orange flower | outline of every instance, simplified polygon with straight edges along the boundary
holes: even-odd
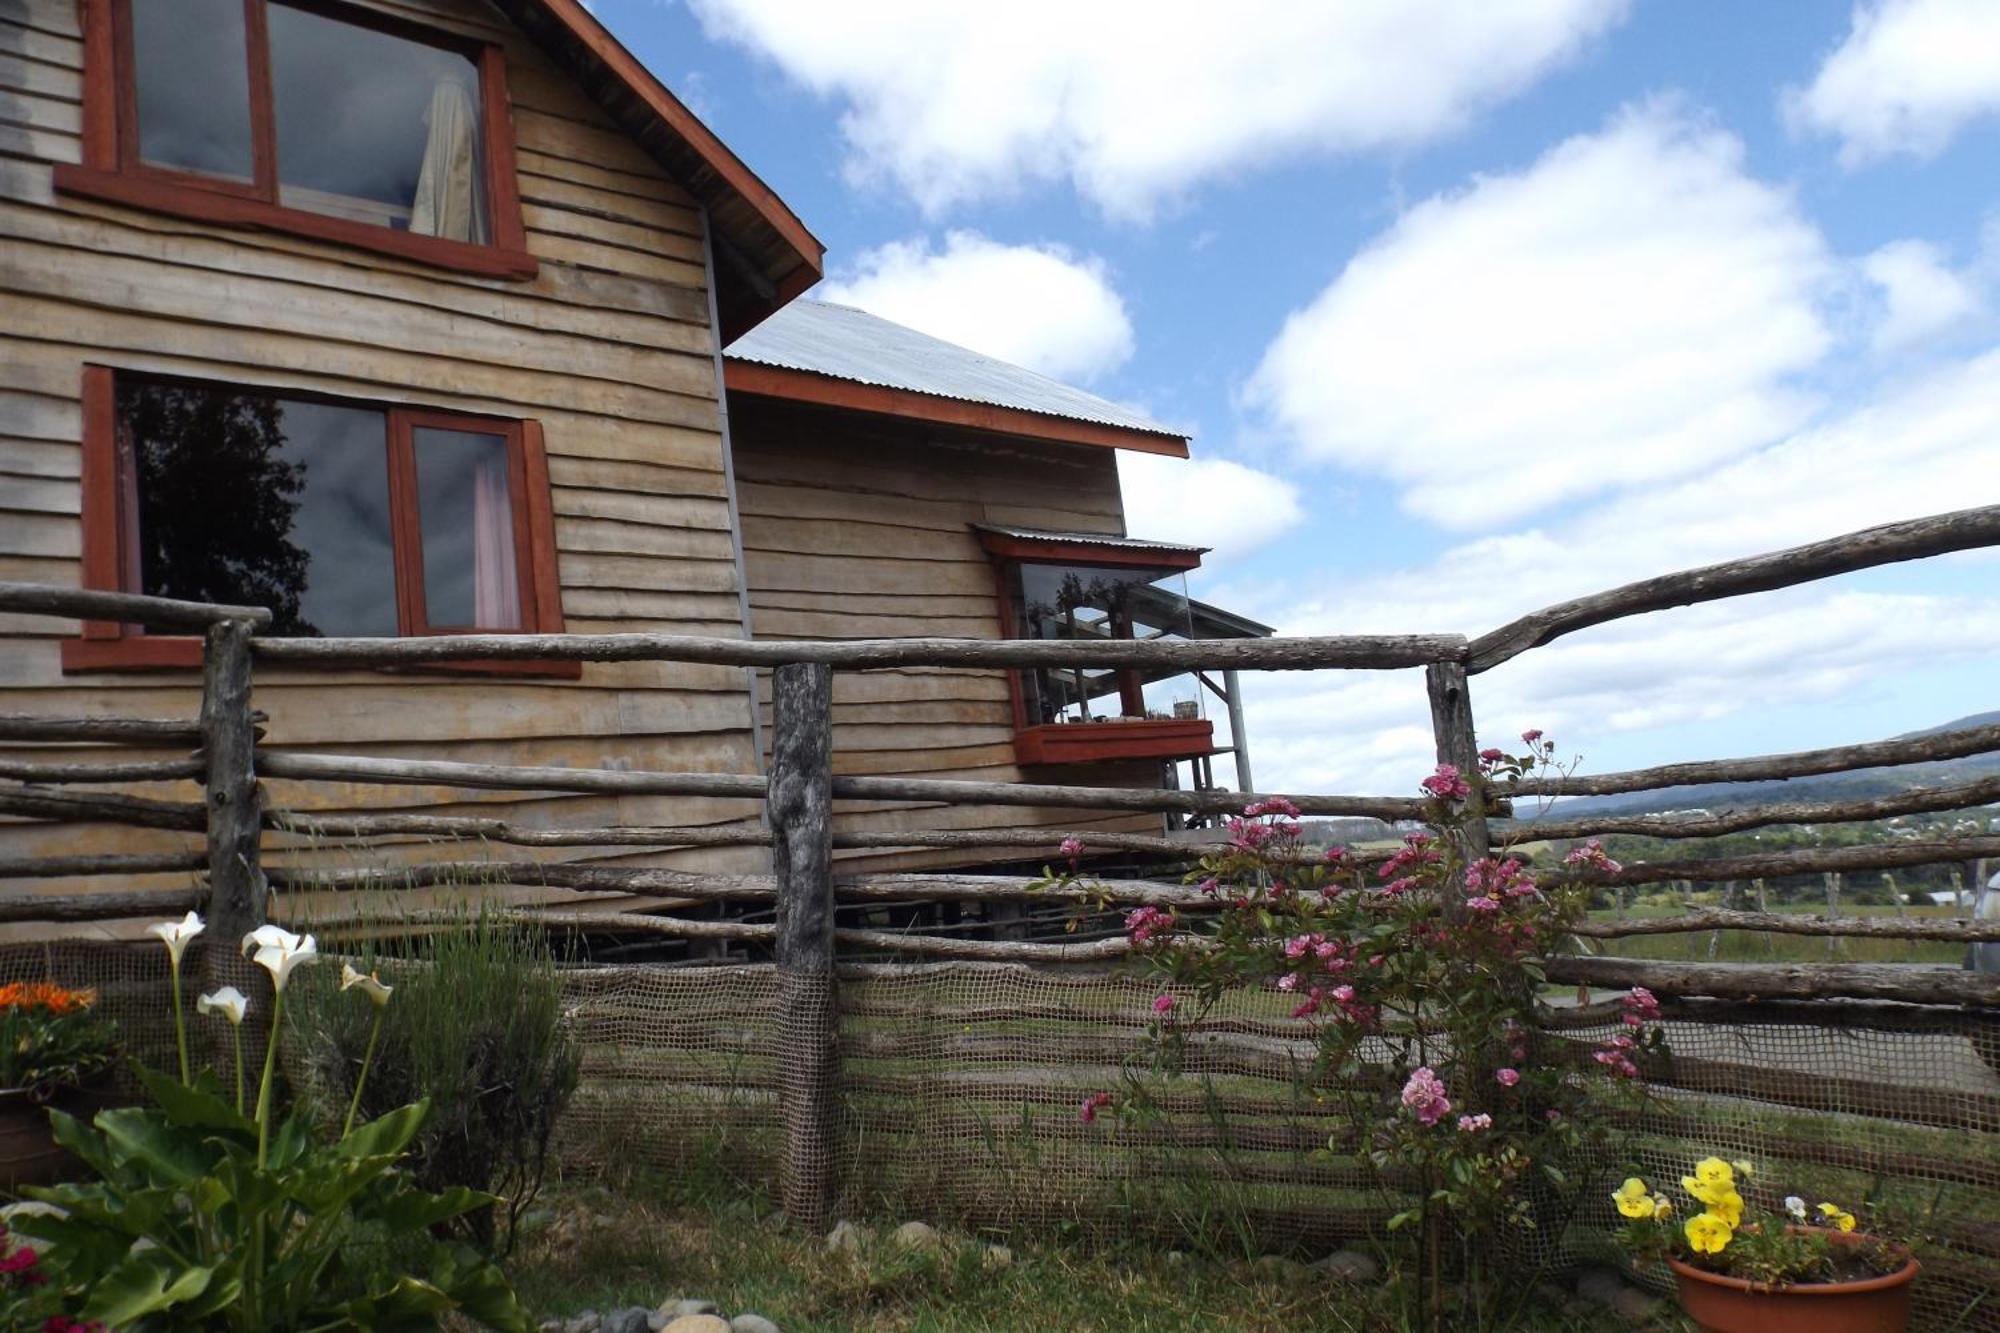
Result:
[[[90,1009],[97,997],[94,989],[70,989],[44,982],[18,982],[0,985],[0,1009],[42,1009],[59,1016]]]

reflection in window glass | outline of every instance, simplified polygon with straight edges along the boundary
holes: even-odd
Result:
[[[205,386],[121,381],[117,392],[121,435],[137,497],[137,584],[146,594],[272,608],[274,634],[392,636],[398,633],[386,458],[386,419],[381,412]]]
[[[498,435],[417,426],[413,432],[422,541],[426,623],[433,628],[519,629],[522,623],[506,439]]]
[[[477,68],[466,55],[299,9],[273,3],[268,9],[280,203],[418,233],[477,243],[488,241]]]
[[[132,15],[139,157],[147,164],[244,181],[254,179],[246,37],[243,0],[133,0]]]
[[[1153,569],[1072,565],[1020,564],[1010,566],[1013,620],[1021,637],[1036,639],[1096,640],[1187,633],[1187,603],[1182,572]],[[1113,670],[1041,669],[1021,673],[1029,725],[1123,715],[1120,673]]]

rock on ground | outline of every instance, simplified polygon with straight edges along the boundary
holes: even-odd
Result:
[[[733,1333],[781,1333],[778,1325],[760,1315],[753,1313],[743,1313],[731,1320],[729,1326]]]
[[[843,1220],[837,1223],[827,1235],[825,1243],[826,1250],[833,1253],[857,1254],[861,1248],[862,1238],[859,1229],[850,1221]]]
[[[896,1244],[905,1248],[926,1250],[936,1248],[941,1240],[936,1230],[927,1224],[920,1221],[910,1221],[899,1226],[892,1234],[892,1239]]]
[[[666,1325],[663,1333],[731,1333],[731,1325],[719,1317],[711,1314],[695,1314],[678,1317]]]
[[[1341,1249],[1316,1262],[1313,1266],[1334,1280],[1352,1282],[1372,1282],[1379,1276],[1379,1265],[1373,1256],[1361,1251],[1352,1249]]]
[[[631,1307],[604,1315],[598,1326],[600,1333],[651,1333],[649,1319],[651,1312],[643,1307]]]

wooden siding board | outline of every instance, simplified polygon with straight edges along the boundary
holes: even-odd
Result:
[[[707,293],[693,199],[482,0],[363,0],[375,9],[503,43],[516,96],[517,157],[529,249],[544,262],[530,282],[482,278],[294,236],[223,227],[55,194],[51,165],[80,160],[81,44],[73,0],[12,0],[0,5],[0,413],[0,578],[78,584],[81,369],[86,363],[536,420],[546,438],[563,607],[578,629],[739,634]],[[275,745],[507,762],[752,772],[751,705],[740,670],[660,663],[589,664],[573,682],[259,669],[256,694]],[[324,810],[499,811],[538,823],[707,823],[756,818],[749,802],[271,783],[274,800]],[[189,714],[199,702],[192,673],[63,675],[58,647],[76,623],[15,615],[0,625],[0,698],[8,708],[54,714]],[[75,831],[0,821],[0,845],[75,845]],[[738,866],[742,850],[656,854],[662,863]],[[121,850],[161,835],[115,831]],[[554,856],[604,856],[587,849],[549,849]],[[421,841],[382,856],[425,855]],[[152,784],[184,798],[189,784]]]

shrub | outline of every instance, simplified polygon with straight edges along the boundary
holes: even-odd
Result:
[[[376,1058],[359,1099],[360,1114],[372,1118],[393,1107],[428,1098],[432,1112],[411,1147],[410,1171],[423,1188],[465,1187],[499,1196],[498,1205],[466,1215],[454,1223],[487,1249],[511,1250],[516,1221],[541,1188],[555,1124],[577,1084],[578,1051],[564,1020],[560,978],[545,936],[481,911],[423,933],[411,933],[370,944],[360,967],[395,984],[396,1002],[386,1010]],[[307,1094],[327,1118],[346,1111],[375,1026],[366,1007],[340,1003],[328,984],[305,991],[302,1031]]]
[[[68,989],[48,983],[13,983],[0,987],[0,1089],[29,1089],[39,1098],[61,1087],[74,1085],[111,1066],[115,1036],[112,1025],[91,1012],[96,999],[95,991]]]
[[[1588,1050],[1542,1030],[1543,952],[1560,947],[1587,900],[1587,889],[1544,879],[1505,850],[1486,855],[1468,845],[1467,823],[1491,786],[1550,765],[1554,745],[1531,731],[1525,755],[1486,750],[1475,774],[1444,764],[1422,782],[1428,830],[1412,832],[1386,858],[1368,858],[1339,846],[1321,853],[1303,843],[1297,810],[1280,797],[1258,801],[1230,824],[1230,840],[1188,877],[1210,901],[1201,913],[1142,905],[1124,921],[1138,963],[1163,989],[1153,1005],[1150,1068],[1132,1072],[1121,1092],[1097,1091],[1082,1105],[1082,1119],[1152,1114],[1154,1078],[1183,1071],[1191,1035],[1223,995],[1246,988],[1278,992],[1312,1034],[1316,1058],[1307,1078],[1344,1112],[1345,1126],[1327,1148],[1372,1170],[1397,1209],[1386,1229],[1407,1241],[1430,1327],[1442,1326],[1446,1266],[1476,1257],[1475,1241],[1498,1242],[1503,1258],[1489,1285],[1494,1297],[1519,1298],[1533,1283],[1539,1264],[1504,1259],[1552,1254],[1551,1241],[1573,1215],[1613,1132],[1611,1110],[1636,1098],[1642,1067],[1660,1050],[1657,1003],[1637,989],[1619,1005],[1617,1034]],[[1618,868],[1593,842],[1564,857],[1583,873]]]

